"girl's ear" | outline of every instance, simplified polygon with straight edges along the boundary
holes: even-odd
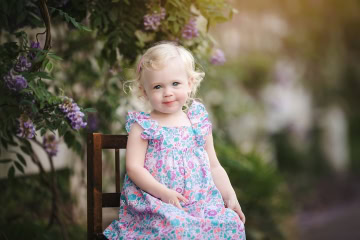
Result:
[[[191,91],[193,84],[194,78],[193,77],[189,77],[188,80],[188,86],[190,90]]]
[[[139,86],[139,89],[145,99],[147,99],[147,95],[145,90],[143,86]]]

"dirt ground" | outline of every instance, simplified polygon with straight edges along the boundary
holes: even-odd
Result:
[[[314,240],[360,240],[360,181],[359,177],[350,177],[352,178],[334,179],[327,179],[314,187],[317,196],[309,196],[310,200],[297,214],[297,226],[299,233],[299,239]]]
[[[346,205],[336,206],[326,210],[327,211],[309,212],[305,212],[298,215],[299,239],[314,240],[360,240],[360,199],[359,201],[353,202]]]

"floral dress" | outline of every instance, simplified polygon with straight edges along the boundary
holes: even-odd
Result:
[[[140,137],[148,140],[148,146],[145,158],[144,166],[155,179],[169,188],[175,190],[188,199],[188,203],[180,202],[185,211],[179,209],[171,204],[166,203],[137,187],[126,174],[120,200],[119,220],[115,220],[105,229],[104,234],[109,240],[120,239],[157,239],[196,239],[200,240],[209,239],[245,239],[244,225],[237,214],[233,210],[224,207],[223,199],[212,178],[208,156],[205,150],[205,138],[211,131],[211,123],[208,118],[208,114],[203,104],[194,100],[187,113],[192,126],[168,127],[163,127],[150,118],[150,114],[142,112],[129,112],[127,117],[126,130],[130,131],[132,124],[137,123],[144,129]]]

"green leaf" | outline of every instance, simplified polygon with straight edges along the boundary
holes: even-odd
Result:
[[[68,22],[68,24],[71,18],[69,15],[64,12],[63,13],[63,14],[65,18],[66,22]]]
[[[70,149],[73,144],[74,144],[75,140],[75,136],[70,132],[72,131],[67,131],[64,136],[64,140],[66,144]]]
[[[64,122],[63,122],[58,129],[59,134],[60,138],[62,135],[63,137],[66,132],[68,128],[68,125]]]
[[[24,168],[23,167],[19,162],[15,161],[14,163],[16,168],[23,173],[24,173]]]
[[[27,164],[24,158],[21,154],[17,153],[16,155],[20,162],[25,166],[27,166]]]
[[[82,145],[81,144],[79,141],[75,141],[72,147],[76,153],[80,156],[81,154]]]
[[[63,60],[63,58],[60,58],[62,57],[56,55],[56,54],[50,52],[49,54],[48,52],[48,57],[56,60]]]
[[[13,179],[15,175],[15,170],[14,166],[11,166],[8,171],[8,177],[9,179]]]
[[[46,58],[42,63],[42,69],[46,68],[46,66],[49,62],[50,61],[49,58]]]
[[[12,141],[8,141],[8,144],[13,146],[17,146],[19,145],[15,142],[11,140]]]
[[[42,135],[40,136],[44,136],[47,130],[45,129],[47,128],[41,128],[40,134]]]
[[[5,139],[1,138],[0,141],[1,139],[1,143],[5,149],[8,149],[8,145]]]
[[[32,148],[31,144],[28,139],[21,138],[20,140],[24,145],[25,143],[25,148],[26,146],[29,150],[30,149]]]
[[[70,17],[70,20],[73,25],[78,29],[80,29],[80,25],[74,18]]]
[[[25,99],[22,99],[19,104],[19,105],[23,105],[21,106],[25,105],[29,105],[30,106],[34,104],[30,101]]]
[[[12,159],[1,159],[0,162],[0,164],[5,164],[9,163],[13,161]]]
[[[54,80],[55,79],[46,72],[37,72],[36,75],[37,76],[41,78]]]
[[[84,25],[81,25],[81,30],[87,31],[90,32],[93,30],[89,28]]]
[[[52,71],[53,67],[53,63],[49,61],[46,65],[46,69],[50,72]]]
[[[95,113],[98,111],[96,109],[92,108],[87,108],[82,110],[84,111],[82,112],[91,112]]]
[[[32,111],[33,113],[37,113],[38,111],[38,109],[35,104],[33,104],[31,105]]]
[[[28,148],[24,146],[21,146],[20,148],[24,153],[29,154],[30,154],[30,152]]]
[[[34,62],[36,63],[41,62],[45,59],[46,55],[47,54],[42,53],[44,52],[38,51],[35,57],[35,61]]]

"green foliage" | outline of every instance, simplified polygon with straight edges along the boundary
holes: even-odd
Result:
[[[93,31],[92,30],[84,25],[76,21],[76,19],[72,17],[68,14],[60,9],[53,8],[49,8],[54,12],[56,11],[60,14],[59,15],[64,17],[66,21],[66,22],[74,24],[72,25],[79,30],[91,32],[89,31]]]
[[[18,29],[22,27],[28,26],[33,27],[38,27],[42,26],[42,21],[38,14],[38,6],[36,5],[36,1],[32,0],[26,0],[10,1],[2,0],[0,3],[0,30],[4,30],[8,32],[13,33]]]
[[[0,217],[0,239],[63,239],[61,228],[58,224],[50,229],[47,224],[47,215],[51,208],[52,201],[52,197],[50,193],[40,182],[40,176],[35,175],[25,177],[10,179],[4,179],[0,180],[0,185],[2,197],[0,199],[0,204],[7,207],[2,208],[2,213]],[[62,205],[58,207],[67,208],[68,212],[71,208],[71,198],[69,190],[69,182],[70,170],[65,170],[57,171],[57,180],[61,198]],[[86,231],[84,227],[75,224],[69,220],[69,239],[86,239]]]
[[[265,162],[261,156],[255,152],[251,152],[245,154],[238,150],[238,148],[228,140],[216,137],[214,141],[216,142],[215,146],[218,157],[229,176],[231,182],[237,194],[239,201],[246,216],[246,225],[247,239],[266,239],[270,236],[275,239],[285,239],[285,235],[282,231],[281,226],[286,216],[290,213],[291,207],[291,199],[284,180],[276,168],[270,164]]]

